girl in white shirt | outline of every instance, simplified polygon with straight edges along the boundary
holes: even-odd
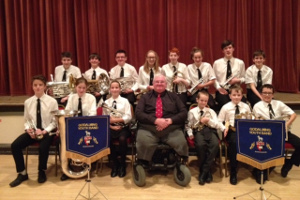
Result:
[[[142,93],[148,91],[153,90],[153,79],[155,75],[161,72],[161,69],[159,65],[159,58],[156,52],[152,50],[149,50],[146,55],[146,59],[144,65],[140,67],[139,72],[138,82],[138,86]]]
[[[110,115],[110,136],[111,134],[110,146],[111,152],[110,157],[113,162],[113,167],[111,173],[111,177],[117,177],[115,176],[124,177],[126,174],[126,163],[125,165],[127,146],[127,138],[129,137],[130,133],[128,125],[132,118],[131,109],[131,105],[127,99],[120,96],[121,90],[121,84],[117,81],[112,81],[110,85],[110,91],[111,97],[104,102],[109,107],[114,109],[103,109],[103,115]],[[119,152],[117,152],[117,148],[113,143],[118,140]],[[115,110],[122,116],[117,116],[112,114]],[[118,153],[120,156],[120,160],[118,160]]]

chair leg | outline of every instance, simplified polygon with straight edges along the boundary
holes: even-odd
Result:
[[[220,178],[222,178],[222,146],[223,145],[219,144],[219,164]]]
[[[55,176],[57,177],[58,166],[57,165],[57,152],[58,154],[56,147],[55,149]]]
[[[228,169],[228,159],[227,146],[228,145],[224,144],[225,156],[225,176],[227,177],[229,176],[228,172],[229,174]]]
[[[28,159],[28,148],[30,147],[26,147],[25,150],[25,169],[27,173]]]

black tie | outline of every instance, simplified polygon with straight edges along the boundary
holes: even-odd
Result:
[[[124,69],[125,68],[121,67],[120,77],[124,77]]]
[[[150,80],[149,84],[150,86],[153,85],[153,80],[154,76],[153,69],[151,67],[150,76]]]
[[[274,110],[273,112],[272,105],[270,104],[268,104],[269,109],[269,113],[270,119],[273,119],[275,115]]]
[[[82,105],[81,98],[79,98],[78,101],[78,116],[82,116]]]
[[[198,79],[200,80],[202,78],[202,74],[200,70],[200,68],[196,69],[198,70]]]
[[[174,77],[177,76],[176,67],[177,66],[173,66],[174,76]],[[176,83],[174,87],[175,87],[175,92],[178,93],[178,85]]]
[[[66,75],[67,71],[65,69],[62,79],[63,82],[67,81],[66,80]]]
[[[203,116],[204,112],[202,109],[200,112],[200,117]]]
[[[117,104],[115,100],[114,99],[112,107],[115,109],[117,109]]]
[[[227,63],[227,70],[226,79],[227,79],[231,76],[232,72],[231,69],[230,60],[228,60]]]
[[[239,105],[236,105],[235,115],[236,115],[240,114],[239,107]]]
[[[42,129],[42,123],[41,114],[41,110],[40,99],[37,99],[37,110],[36,115],[37,123],[37,127],[38,129]]]
[[[96,80],[96,72],[97,71],[93,70],[92,80]]]
[[[259,70],[257,76],[257,88],[256,86],[257,90],[260,90],[261,86],[262,88],[262,83],[261,70]]]

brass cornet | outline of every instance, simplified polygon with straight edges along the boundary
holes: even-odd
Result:
[[[184,77],[183,73],[178,70],[177,69],[174,73],[173,71],[173,75],[170,81],[171,83],[171,87],[170,91],[175,92],[177,92],[175,90],[175,86],[176,84],[172,82],[178,77],[183,78]]]
[[[201,120],[205,117],[207,117],[211,119],[212,117],[210,112],[209,111],[205,111],[202,116],[200,116],[198,121],[192,126],[192,129],[198,129],[196,130],[201,131],[205,126],[209,126],[206,124],[201,123]]]
[[[232,80],[232,79],[236,77],[236,76],[231,75],[225,82],[223,82],[225,83],[220,86],[226,90],[228,90],[231,86],[232,85],[228,83]]]
[[[107,109],[109,112],[110,110],[110,116],[116,118],[122,118],[124,114],[124,113],[121,112],[116,109],[113,109],[115,108],[109,106],[105,103],[103,102],[101,105],[101,107]],[[113,125],[124,127],[128,126],[126,125],[128,124],[121,123],[116,123]]]
[[[37,140],[41,140],[43,138],[43,134],[41,134],[37,135],[36,132],[37,128],[34,121],[33,120],[33,119],[30,120],[26,119],[26,123],[29,128],[30,129],[34,130],[29,134],[34,135],[34,138]]]

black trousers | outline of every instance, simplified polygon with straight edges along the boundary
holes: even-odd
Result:
[[[236,158],[237,156],[236,138],[236,132],[230,129],[229,129],[228,133],[226,137],[226,141],[228,142],[228,153],[230,162],[231,172],[232,172],[236,173],[237,169],[238,162]]]
[[[247,98],[250,103],[252,107],[253,108],[256,103],[262,100],[250,89],[247,89]]]
[[[183,103],[185,105],[186,105],[188,97],[187,99],[187,93],[185,92],[183,93],[177,94],[177,95]]]
[[[213,132],[211,132],[211,137],[207,139],[205,139],[204,134],[200,131],[195,134],[195,146],[198,158],[200,162],[200,167],[199,169],[201,173],[206,173],[210,170],[211,166],[212,165],[214,160],[217,155],[219,147],[218,144],[218,139],[217,135]]]
[[[28,146],[36,142],[39,142],[39,159],[38,170],[46,170],[47,168],[47,163],[49,155],[49,149],[52,142],[54,136],[49,136],[49,134],[44,135],[43,139],[39,140],[32,139],[29,135],[28,133],[23,133],[17,138],[15,140],[11,145],[11,148],[15,163],[17,172],[21,172],[25,170],[25,166],[23,154],[22,150]]]
[[[216,90],[216,95],[215,99],[218,104],[218,110],[220,110],[224,104],[225,104],[231,101],[230,96],[229,98],[229,91],[227,91],[228,93],[227,95],[223,95],[219,93],[221,92],[217,91]],[[247,100],[243,94],[242,100],[240,101],[244,101],[242,102],[247,103]]]
[[[130,133],[128,127],[126,127],[119,131],[117,131],[110,129],[111,138],[110,143],[110,151],[111,149],[110,158],[113,162],[113,165],[116,166],[120,166],[118,165],[125,166],[126,157],[127,149],[127,138],[129,137]],[[113,144],[117,141],[118,145]],[[120,161],[118,160],[118,156],[120,156]]]
[[[288,134],[288,142],[294,146],[295,150],[292,155],[291,160],[292,164],[293,164],[299,167],[300,161],[300,138],[294,134],[289,131]]]
[[[134,104],[136,100],[136,96],[135,96],[134,92],[132,92],[127,94],[123,93],[122,92],[121,96],[127,99],[128,99],[129,103],[133,106],[134,109]]]

